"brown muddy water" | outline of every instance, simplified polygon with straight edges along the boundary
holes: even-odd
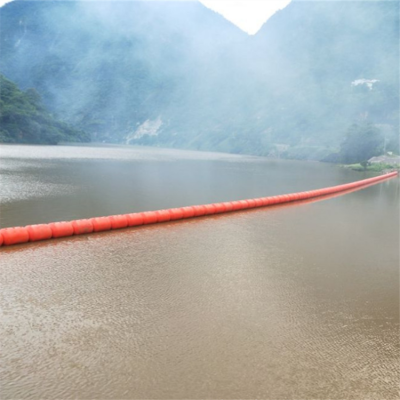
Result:
[[[0,398],[99,399],[263,398],[268,399],[399,399],[399,179],[393,179],[356,192],[323,200],[249,211],[0,249],[1,322]],[[267,160],[262,158],[142,148],[124,148],[0,146],[0,225],[4,227],[265,196],[314,189],[362,179],[367,176],[326,164]]]

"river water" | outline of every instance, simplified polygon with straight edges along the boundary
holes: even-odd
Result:
[[[162,399],[177,398],[354,399],[399,399],[399,182],[396,178],[362,190],[321,200],[59,240],[0,249],[1,347],[0,398]],[[7,146],[0,146],[0,226],[4,227],[258,197],[320,188],[366,178],[364,174],[321,163],[267,160],[263,158],[157,149],[119,147]]]

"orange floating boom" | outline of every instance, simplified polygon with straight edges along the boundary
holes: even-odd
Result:
[[[17,244],[90,233],[164,222],[229,212],[309,199],[332,194],[348,190],[360,188],[386,180],[397,176],[399,172],[395,171],[383,175],[354,182],[331,187],[309,191],[275,196],[253,199],[176,208],[163,210],[134,213],[123,215],[115,215],[107,217],[100,217],[70,221],[25,226],[0,229],[0,246],[5,246]]]

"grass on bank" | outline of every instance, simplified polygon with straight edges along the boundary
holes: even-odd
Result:
[[[365,164],[358,163],[354,164],[351,164],[343,165],[343,167],[353,170],[358,171],[381,172],[393,170],[397,170],[400,171],[400,165],[396,164],[377,163],[369,164]]]

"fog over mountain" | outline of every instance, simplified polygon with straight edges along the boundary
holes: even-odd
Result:
[[[66,124],[55,119],[47,112],[43,106],[39,95],[35,89],[29,89],[25,92],[20,91],[16,85],[0,75],[0,142],[11,143],[26,143],[49,144],[56,144],[61,141],[68,142],[87,142],[91,140],[87,133],[72,128]]]
[[[93,141],[137,144],[299,158],[322,159],[338,149],[351,124],[369,122],[381,128],[390,149],[397,151],[399,129],[399,4],[395,2],[312,2],[295,1],[269,19],[255,36],[248,35],[216,13],[197,2],[95,2],[29,1],[17,0],[0,8],[0,72],[23,89],[35,88],[52,114],[75,128],[89,133]]]

